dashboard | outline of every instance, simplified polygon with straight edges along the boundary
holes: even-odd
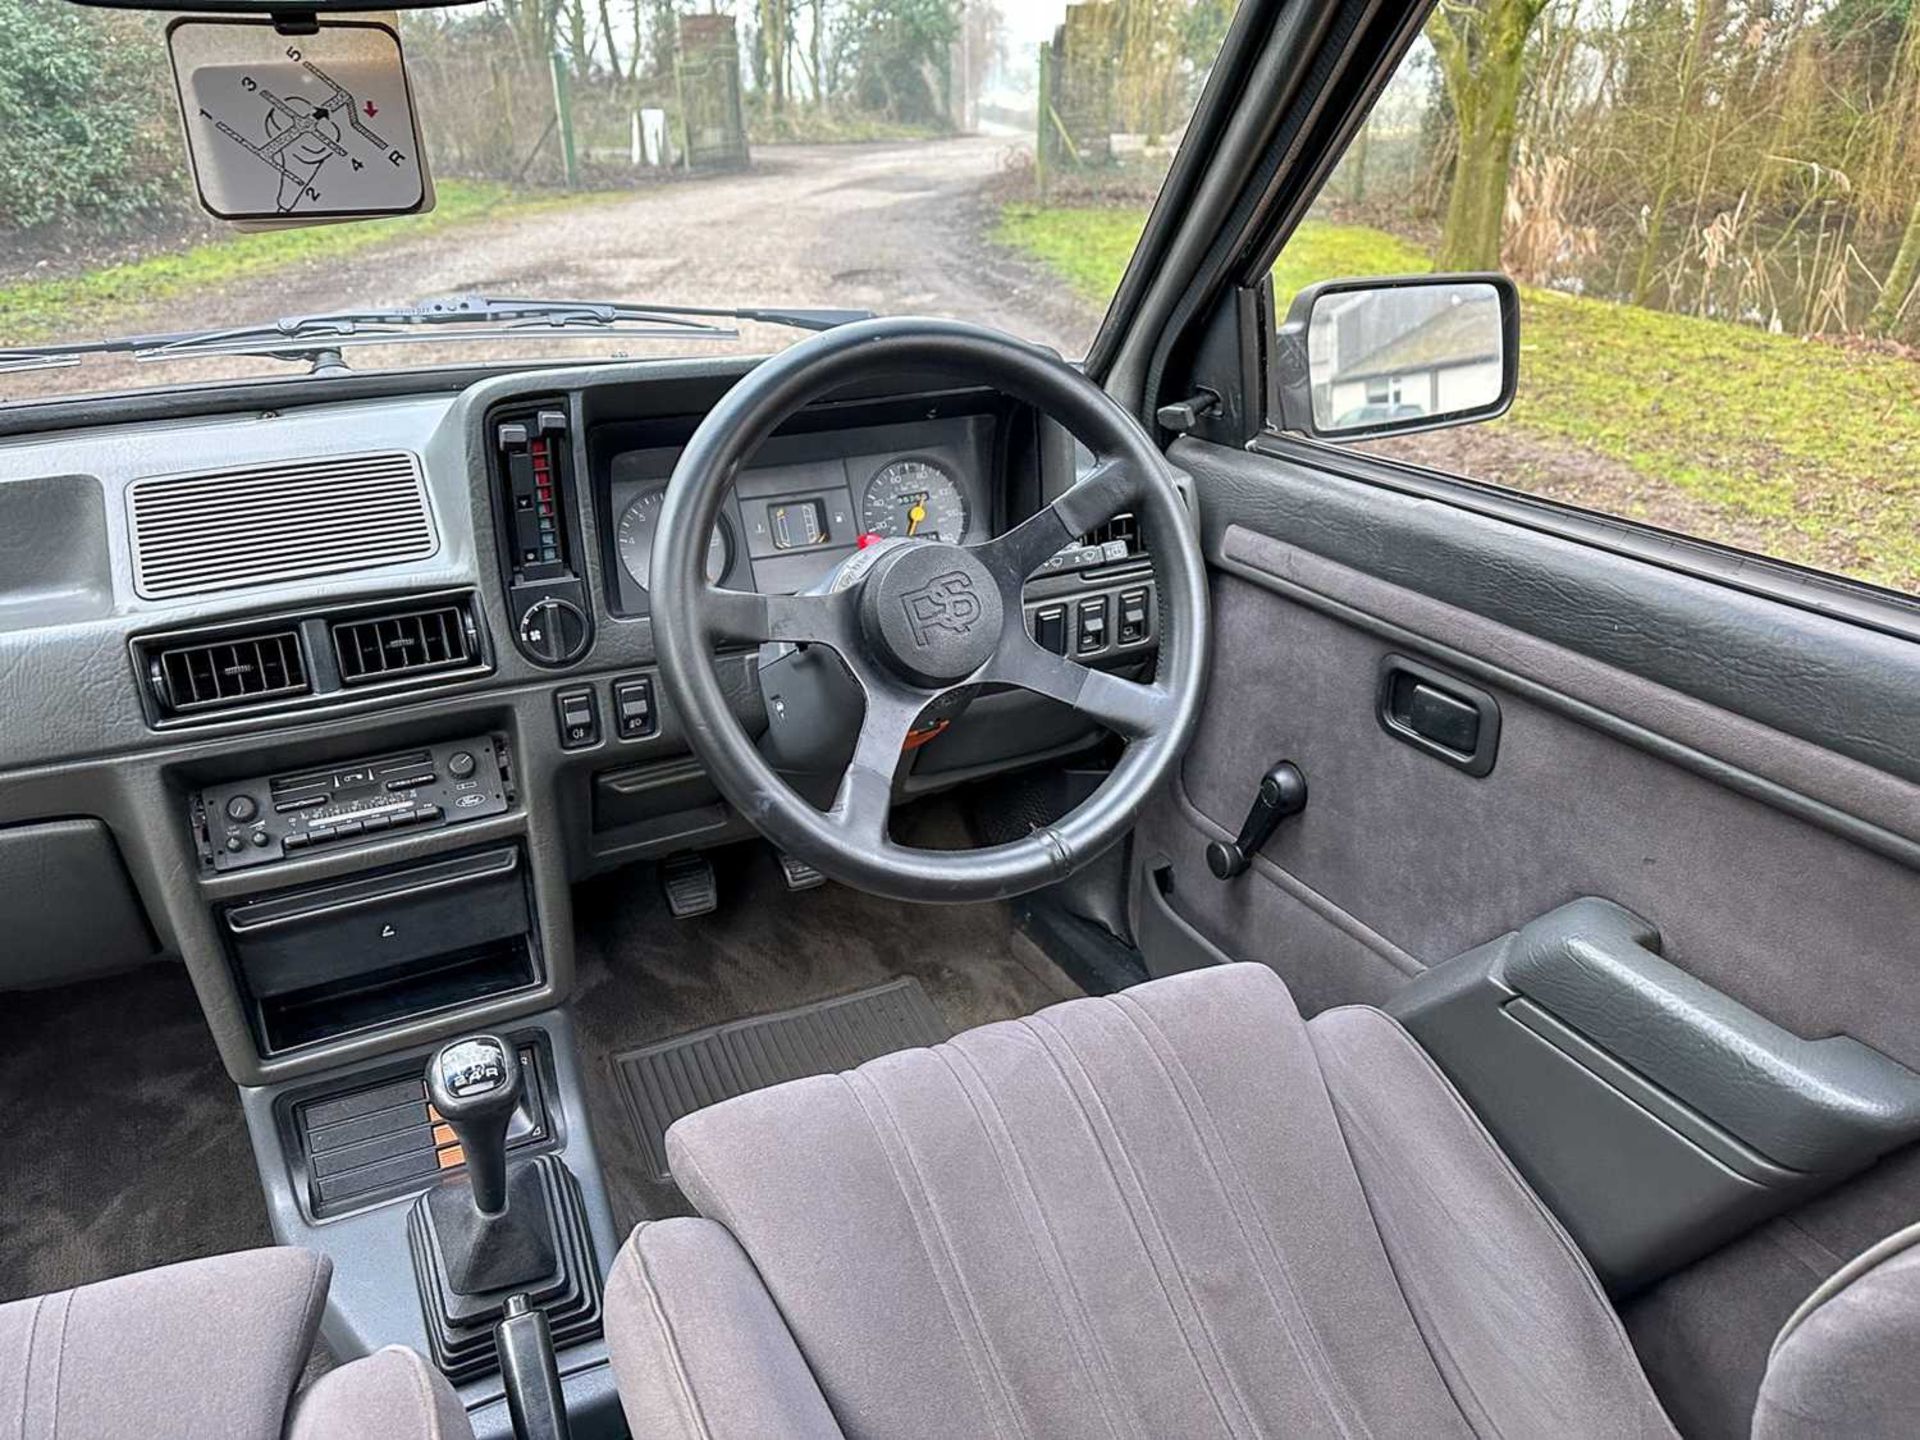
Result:
[[[692,754],[655,662],[647,571],[660,497],[686,440],[752,361],[734,358],[589,366],[488,376],[464,388],[364,394],[318,385],[306,403],[264,408],[255,393],[0,440],[0,667],[9,723],[0,729],[0,881],[0,988],[71,981],[164,955],[186,961],[229,1074],[246,1086],[296,1079],[464,1026],[508,1023],[564,1002],[574,984],[570,886],[588,875],[750,838],[756,832],[717,792]],[[807,590],[874,535],[976,542],[1001,533],[1075,481],[1072,439],[1011,399],[928,375],[907,375],[819,402],[780,427],[739,475],[708,554],[716,584],[771,593]],[[1025,618],[1039,642],[1087,664],[1137,671],[1152,664],[1156,608],[1151,558],[1122,516],[1049,560],[1028,583]],[[1008,691],[985,696],[902,762],[900,798],[1094,750],[1102,734],[1064,706]],[[741,724],[756,735],[770,727],[757,650],[719,654],[715,670]]]

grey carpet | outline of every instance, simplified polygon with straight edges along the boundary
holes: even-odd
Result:
[[[847,995],[698,1031],[612,1057],[632,1121],[646,1150],[653,1180],[664,1183],[671,1181],[664,1134],[676,1120],[727,1099],[790,1080],[840,1072],[895,1051],[938,1044],[952,1034],[917,979],[903,978]]]
[[[238,1095],[221,1065],[185,971],[178,964],[159,964],[85,984],[0,997],[0,1301],[42,1293],[175,1261],[272,1243]]]
[[[917,978],[951,1031],[1032,1012],[1080,992],[1014,926],[1011,909],[1002,903],[931,907],[883,900],[833,884],[795,894],[786,891],[770,850],[751,844],[719,855],[721,908],[714,914],[683,922],[671,919],[651,868],[636,868],[599,878],[575,890],[579,974],[574,1010],[588,1082],[589,1108],[619,1226],[688,1210],[677,1190],[654,1179],[645,1148],[627,1115],[611,1057],[683,1033],[839,996],[901,977]]]
[[[0,1302],[176,1261],[273,1243],[244,1120],[182,966],[166,963],[75,986],[0,996]],[[754,844],[720,854],[722,910],[682,923],[669,916],[650,867],[603,876],[575,892],[580,981],[574,1004],[592,1116],[620,1224],[686,1209],[676,1189],[653,1181],[610,1068],[610,1055],[686,1032],[827,999],[908,976],[918,979],[951,1032],[1036,1010],[1080,992],[1016,928],[1007,905],[918,906],[885,901],[834,885],[790,895],[767,848]],[[907,834],[909,843],[937,843],[938,837]]]

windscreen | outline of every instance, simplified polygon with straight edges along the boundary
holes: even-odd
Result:
[[[191,91],[199,147],[221,153],[225,190],[285,211],[288,226],[244,231],[206,214],[182,144],[182,89],[168,60],[165,16],[80,8],[63,0],[0,0],[0,323],[0,399],[16,404],[81,393],[287,373],[776,350],[807,332],[753,321],[714,321],[739,333],[638,336],[524,324],[505,334],[442,330],[404,344],[325,346],[268,356],[209,352],[198,333],[463,295],[713,307],[816,307],[952,317],[993,325],[1078,357],[1089,344],[1193,111],[1230,19],[1229,0],[763,0],[731,6],[668,0],[501,0],[394,17],[429,178],[431,209],[389,219],[326,222],[347,167],[394,147],[394,97],[357,93],[347,70],[328,71],[324,97],[291,95],[286,66],[221,69]],[[22,356],[19,351],[146,336],[138,353]]]

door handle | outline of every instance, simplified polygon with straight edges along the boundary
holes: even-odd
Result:
[[[1377,717],[1388,734],[1478,778],[1491,773],[1497,756],[1501,718],[1498,704],[1489,693],[1434,668],[1402,656],[1389,654],[1381,662],[1376,709]]]

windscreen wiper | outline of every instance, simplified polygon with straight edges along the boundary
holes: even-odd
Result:
[[[871,311],[772,307],[715,308],[572,300],[536,300],[467,295],[396,307],[317,313],[240,326],[0,350],[0,373],[76,365],[91,355],[126,354],[141,362],[224,354],[307,360],[314,370],[342,369],[341,348],[348,345],[491,339],[537,331],[611,334],[644,339],[734,339],[739,330],[716,321],[746,321],[820,331],[871,318]]]

